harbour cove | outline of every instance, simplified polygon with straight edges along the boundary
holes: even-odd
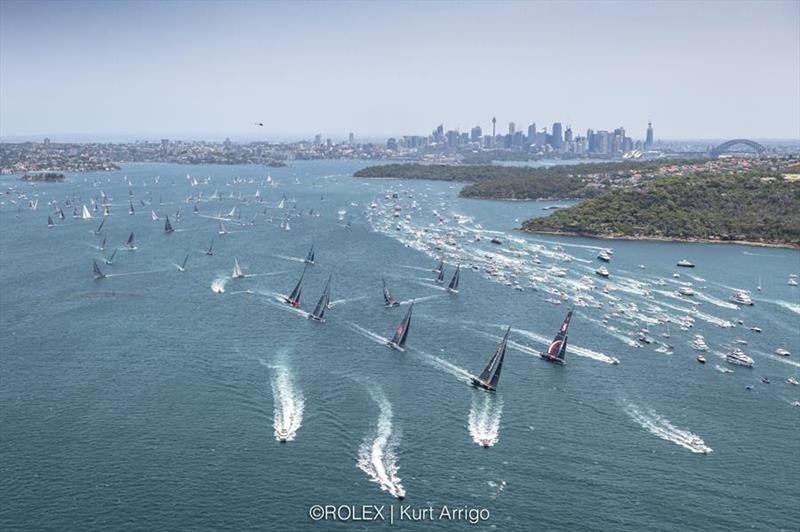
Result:
[[[351,177],[369,161],[298,161],[287,167],[134,164],[106,172],[69,174],[63,183],[21,182],[18,176],[0,176],[0,302],[2,457],[0,528],[15,529],[22,523],[66,529],[320,529],[308,513],[311,504],[349,505],[407,503],[414,508],[485,508],[491,515],[474,526],[513,530],[644,529],[791,529],[800,518],[797,433],[800,366],[800,290],[788,283],[800,273],[800,250],[733,245],[601,239],[522,233],[519,223],[565,201],[506,202],[459,198],[459,183]],[[469,386],[502,347],[505,353],[496,393]],[[563,366],[543,360],[571,307],[573,312]],[[727,357],[738,348],[754,361],[753,368],[733,365]],[[446,520],[424,520],[425,529],[447,529]],[[401,529],[420,529],[419,519],[394,522]],[[752,298],[752,307],[734,298],[741,290]],[[684,258],[695,268],[675,267]],[[103,276],[93,279],[93,262]],[[405,350],[387,349],[390,340]]]

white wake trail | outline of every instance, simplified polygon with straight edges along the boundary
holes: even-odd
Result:
[[[670,421],[660,416],[651,409],[647,408],[641,408],[636,405],[629,403],[626,408],[626,413],[638,424],[647,430],[652,434],[660,438],[674,443],[689,450],[694,453],[699,453],[706,454],[713,451],[699,436],[685,429],[680,429],[672,425]]]
[[[738,310],[738,306],[731,302],[725,301],[705,294],[700,292],[696,292],[695,294],[697,298],[722,308],[730,309],[734,310]]]
[[[474,442],[479,445],[485,447],[490,447],[496,444],[499,438],[499,432],[503,406],[502,398],[485,393],[477,393],[473,395],[471,407],[468,418],[468,428]]]
[[[276,441],[293,441],[302,424],[304,408],[304,398],[301,392],[295,388],[288,368],[283,365],[273,367],[273,375],[271,383],[274,400],[274,420],[273,424]]]
[[[359,449],[357,466],[369,476],[370,480],[378,484],[383,491],[387,491],[394,497],[403,498],[406,492],[401,483],[398,472],[397,458],[395,452],[400,440],[400,434],[393,432],[392,421],[393,413],[391,404],[388,400],[379,386],[370,383],[367,388],[372,399],[378,405],[380,412],[377,423],[373,431],[366,436]]]

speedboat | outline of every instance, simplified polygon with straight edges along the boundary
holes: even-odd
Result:
[[[605,262],[609,262],[610,260],[610,256],[607,252],[606,250],[601,250],[597,256],[598,259]]]
[[[482,447],[487,449],[493,445],[493,443],[490,439],[486,438],[484,439],[480,439],[479,442]]]
[[[688,442],[689,446],[691,447],[693,451],[698,453],[707,454],[710,450],[709,448],[701,438],[694,436]]]
[[[699,335],[695,335],[691,346],[694,350],[701,351],[707,351],[708,347],[703,336],[698,334]]]
[[[276,436],[277,440],[281,443],[285,443],[289,440],[290,434],[288,430],[280,428],[281,429],[276,429]]]
[[[705,357],[701,354],[697,356],[697,361],[702,364],[705,364],[706,362],[706,361]]]
[[[681,295],[689,297],[694,296],[695,292],[694,291],[691,287],[686,286],[682,286],[678,288],[678,293]]]
[[[792,354],[787,349],[780,347],[782,348],[777,348],[774,353],[780,356],[788,357]]]
[[[793,377],[788,377],[785,382],[787,383],[795,386],[800,385],[800,383],[797,379]]]
[[[600,267],[596,269],[595,273],[599,276],[606,278],[608,278],[609,274],[608,270],[604,266],[600,266]]]
[[[787,283],[790,286],[798,286],[798,282],[795,274],[791,274]]]
[[[677,261],[677,266],[682,267],[692,268],[696,266],[695,265],[689,261],[685,259],[683,259],[678,262]]]
[[[766,377],[762,377],[761,380],[762,383],[766,384],[770,384],[770,380]]]
[[[735,365],[740,365],[746,367],[752,368],[754,363],[752,358],[744,354],[744,352],[737,348],[731,352],[726,355],[726,362]]]
[[[760,327],[754,326],[749,328],[751,329],[750,330],[757,333],[761,333],[762,331],[762,329]]]
[[[731,300],[735,303],[742,305],[752,306],[754,304],[751,298],[747,292],[743,290],[738,290],[731,296]]]

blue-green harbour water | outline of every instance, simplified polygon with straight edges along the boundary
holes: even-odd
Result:
[[[722,245],[597,240],[522,234],[513,229],[554,202],[497,202],[459,199],[453,183],[352,179],[351,174],[367,162],[314,161],[268,170],[253,166],[130,165],[117,172],[72,175],[61,184],[27,184],[3,175],[0,221],[0,530],[329,530],[337,525],[308,518],[312,504],[487,508],[492,516],[474,528],[506,530],[797,530],[800,514],[800,390],[784,381],[800,375],[800,288],[787,285],[790,274],[800,273],[798,250]],[[331,274],[333,307],[325,324],[312,322],[277,299],[294,287],[311,244],[317,254],[304,279],[303,309],[311,310]],[[97,249],[103,237],[93,234],[103,217],[56,219],[48,202],[74,196],[79,209],[103,190],[110,196],[105,253]],[[497,395],[470,388],[467,375],[482,371],[504,329],[512,326],[511,341]],[[567,366],[553,366],[535,355],[548,344],[578,292],[589,305],[577,306],[570,330]],[[459,246],[444,245],[448,281],[457,261],[462,263],[460,294],[449,294],[433,281],[437,254],[424,239],[449,232]],[[389,350],[378,339],[392,334],[411,300],[416,300],[406,353]],[[506,255],[522,290],[491,280],[484,270],[487,253]],[[613,247],[608,295],[594,272],[599,248]],[[756,368],[729,366],[723,359],[739,337]],[[398,530],[466,529],[465,522],[394,522]],[[755,306],[739,308],[728,301],[735,287],[751,291]],[[710,347],[702,366],[690,346],[694,334],[702,334]],[[382,307],[381,278],[404,305],[390,310]],[[110,266],[102,261],[134,231],[137,251],[119,250]],[[164,235],[164,220],[152,221],[151,210],[168,216],[177,231]],[[694,454],[686,443],[700,437],[713,452]],[[673,277],[677,260],[687,258],[698,266]],[[647,327],[655,343],[638,347],[637,330]],[[672,293],[689,281],[697,293],[691,300]],[[236,257],[247,277],[229,279]],[[275,427],[288,430],[291,442],[276,442]],[[108,277],[93,281],[92,259]],[[583,276],[594,280],[595,289],[576,287]],[[352,521],[346,528],[365,530],[377,525]],[[673,354],[657,351],[659,341],[673,345]],[[676,320],[689,318],[694,326],[682,331]],[[217,218],[224,218],[228,234],[219,235]],[[790,358],[774,354],[779,346],[790,350]],[[552,267],[565,269],[564,277],[549,275]],[[213,237],[215,255],[204,254]],[[188,253],[186,272],[176,269]],[[497,234],[502,246],[487,242]]]

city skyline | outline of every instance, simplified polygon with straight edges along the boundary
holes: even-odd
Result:
[[[624,127],[634,139],[644,139],[647,121],[658,124],[659,140],[748,138],[796,140],[800,138],[800,33],[800,6],[797,2],[633,3],[411,3],[346,4],[230,3],[169,3],[15,2],[2,0],[0,12],[0,138],[39,140],[44,136],[76,140],[184,138],[188,139],[281,140],[322,136],[345,139],[351,130],[360,140],[424,134],[436,123],[467,133],[478,124],[488,133],[494,115],[500,135],[511,121],[524,130],[529,123],[571,125],[574,132]]]

